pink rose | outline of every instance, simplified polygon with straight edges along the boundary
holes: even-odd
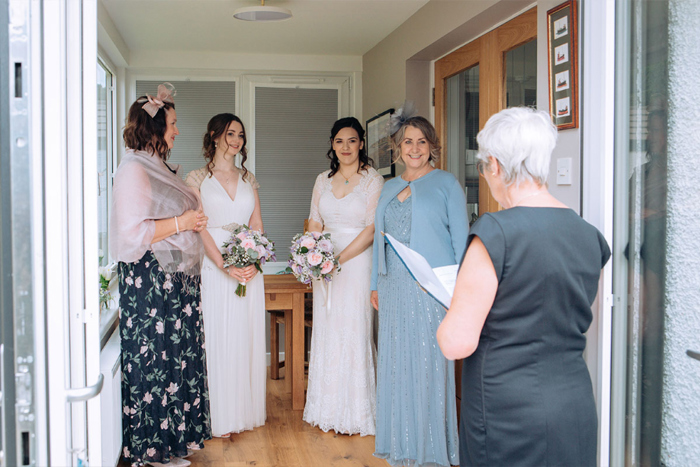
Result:
[[[306,248],[310,250],[314,248],[316,244],[316,243],[314,239],[309,237],[305,237],[301,242],[301,246]]]
[[[266,253],[266,250],[264,246],[262,245],[258,245],[254,248],[257,253],[258,253],[259,257],[260,258],[264,257]]]
[[[243,232],[239,232],[236,236],[238,239],[242,240],[246,239],[247,235],[247,234],[244,230]]]
[[[254,239],[248,238],[241,242],[241,246],[245,249],[254,249],[256,246]]]
[[[332,261],[328,260],[324,262],[322,266],[321,271],[322,274],[326,274],[330,272],[333,269],[334,265]]]
[[[319,247],[322,251],[327,252],[332,252],[333,250],[333,245],[331,241],[327,239],[323,239],[318,242]]]
[[[324,259],[322,254],[315,252],[313,252],[308,255],[308,262],[311,266],[315,266],[320,264],[323,260]]]

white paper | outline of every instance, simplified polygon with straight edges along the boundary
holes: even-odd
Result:
[[[395,251],[413,277],[425,291],[439,302],[447,309],[450,305],[455,286],[457,271],[459,266],[457,264],[440,267],[433,269],[425,258],[420,254],[401,243],[389,234],[383,234],[387,239],[389,244]]]
[[[456,265],[451,265],[434,268],[433,269],[434,272],[451,297],[453,296],[456,284],[456,280],[459,268],[459,265],[455,264]]]

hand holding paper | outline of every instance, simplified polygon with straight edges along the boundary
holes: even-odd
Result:
[[[427,293],[440,303],[445,309],[449,308],[454,290],[459,265],[449,265],[436,268],[432,268],[426,259],[421,255],[403,244],[390,235],[391,234],[383,234],[388,243],[397,254],[412,276],[424,290]]]

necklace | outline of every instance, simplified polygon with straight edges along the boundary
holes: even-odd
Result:
[[[522,201],[526,199],[537,195],[542,194],[542,192],[540,191],[536,191],[524,196],[517,201],[517,202],[513,204],[513,207],[518,207]]]
[[[411,182],[416,180],[422,177],[428,173],[432,170],[432,167],[430,165],[429,167],[425,172],[413,177],[409,180],[404,176],[406,174],[405,173],[401,175],[401,178],[405,181],[406,181],[410,184]]]
[[[232,175],[233,175],[233,172],[229,172],[225,181],[224,180],[224,185],[228,185]],[[218,173],[222,173],[222,171],[218,171]]]
[[[349,177],[345,177],[341,170],[338,170],[338,174],[339,172],[342,177],[343,177],[345,181],[344,184],[347,185],[349,184],[349,178],[353,178],[351,177],[354,175],[350,174],[352,175],[348,178]]]

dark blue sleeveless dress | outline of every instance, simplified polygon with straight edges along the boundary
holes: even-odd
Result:
[[[610,250],[602,234],[570,209],[516,207],[499,212],[483,215],[471,229],[467,244],[477,235],[483,242],[493,262],[499,283],[494,303],[486,319],[476,352],[463,362],[460,432],[460,466],[595,466],[597,453],[597,414],[589,372],[582,355],[586,344],[585,334],[592,320],[591,306],[596,296],[601,269],[609,259]]]

